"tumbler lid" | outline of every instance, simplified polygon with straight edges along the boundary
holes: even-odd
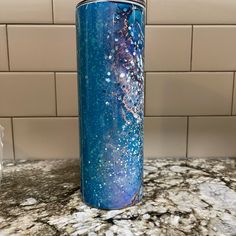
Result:
[[[80,7],[82,5],[94,2],[114,2],[127,3],[131,3],[132,5],[132,3],[136,4],[135,3],[143,6],[144,8],[145,6],[145,0],[82,0],[82,1],[78,3],[76,7]]]

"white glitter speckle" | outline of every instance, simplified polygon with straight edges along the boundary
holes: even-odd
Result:
[[[124,78],[125,77],[125,73],[121,73],[120,76],[120,78]]]
[[[111,74],[111,72],[107,72],[107,75],[110,76]]]

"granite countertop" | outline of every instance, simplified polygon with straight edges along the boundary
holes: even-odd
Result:
[[[0,235],[74,235],[87,235],[91,236],[100,235],[110,236],[115,235],[129,236],[134,235],[166,235],[170,236],[187,235],[225,235],[236,236],[236,159],[213,160],[209,159],[190,159],[186,160],[174,159],[159,159],[145,162],[144,182],[145,186],[143,200],[140,204],[126,209],[109,211],[95,209],[87,206],[81,202],[79,186],[79,164],[77,160],[63,161],[52,161],[20,162],[16,166],[9,164],[5,166],[3,179],[0,190]]]

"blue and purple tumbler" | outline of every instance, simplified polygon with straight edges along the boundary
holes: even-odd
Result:
[[[78,75],[80,126],[81,194],[84,202],[93,207],[105,209],[118,209],[127,207],[135,204],[141,200],[142,196],[143,166],[144,110],[144,30],[145,8],[143,0],[84,0],[77,5],[76,13]]]

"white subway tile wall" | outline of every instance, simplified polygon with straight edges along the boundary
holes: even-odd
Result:
[[[158,26],[148,25],[145,32],[146,36],[145,41],[146,39],[146,47],[145,53],[146,57],[145,66],[146,71],[190,71],[191,43],[191,38],[192,26]]]
[[[47,118],[13,118],[13,128],[15,152],[15,159],[54,159],[75,158],[79,158],[79,147],[78,136],[79,132],[78,127],[78,118],[58,118]]]
[[[224,157],[222,156],[235,157],[236,155],[236,117],[191,117],[189,120],[189,142],[188,155],[191,157]]]
[[[221,157],[236,156],[236,85],[235,81],[236,63],[236,2],[232,0],[147,0],[147,8],[145,64],[146,77],[145,82],[145,140],[144,153],[146,158],[169,157]],[[5,127],[5,142],[4,156],[8,159],[36,159],[79,158],[78,106],[77,96],[78,92],[76,69],[75,10],[76,4],[82,0],[0,0],[0,125]]]
[[[77,78],[76,73],[56,73],[56,84],[57,104],[57,115],[60,116],[77,116],[78,114],[78,95]]]
[[[236,115],[236,85],[234,80],[234,91],[233,98],[232,111],[232,115]]]
[[[56,116],[55,98],[54,79],[54,74],[51,72],[47,73],[43,73],[37,72],[38,73],[25,72],[0,72],[0,116]]]
[[[144,155],[149,158],[166,157],[182,157],[186,155],[186,145],[187,123],[187,117],[146,117],[144,125],[145,125],[144,151]]]
[[[62,23],[63,24],[74,24],[75,22],[75,9],[77,4],[83,0],[53,0],[54,21],[54,23],[58,24]]]
[[[151,73],[147,72],[146,77],[146,91],[148,91],[146,95],[146,115],[151,116],[164,116],[179,115],[183,116],[194,115],[230,115],[232,107],[232,90],[234,73],[230,72],[221,72],[217,73],[213,72],[199,73],[200,72],[178,73]]]
[[[236,48],[235,44],[236,40],[236,26],[217,26],[193,26],[193,60],[192,62],[193,70],[198,71],[236,71]]]
[[[8,25],[8,32],[9,58],[11,71],[76,71],[76,61],[75,28],[74,26],[54,25]]]
[[[148,19],[147,22],[149,24],[236,24],[236,19],[235,14],[236,4],[235,0],[147,0]]]
[[[4,159],[14,160],[13,146],[13,142],[12,127],[12,123],[11,118],[0,118],[0,124],[3,128],[4,126],[4,134],[3,141],[4,145],[3,148],[3,153]]]
[[[38,1],[34,0],[1,0],[0,3],[0,22],[3,23],[52,23],[52,4],[51,0],[42,0]]]
[[[8,71],[9,67],[8,63],[7,40],[6,29],[6,25],[0,25],[0,71]]]

